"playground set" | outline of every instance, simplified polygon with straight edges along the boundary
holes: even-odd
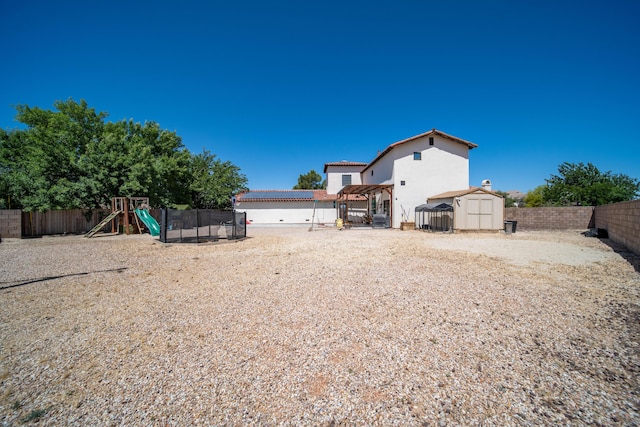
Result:
[[[92,237],[105,228],[111,223],[111,234],[121,233],[130,234],[143,233],[146,228],[152,236],[159,236],[160,241],[164,243],[195,243],[217,241],[222,239],[231,240],[242,239],[246,237],[246,213],[233,211],[206,209],[191,209],[187,210],[163,209],[161,213],[161,224],[149,213],[149,197],[114,197],[112,201],[111,212],[91,230],[84,237]]]
[[[143,224],[152,236],[158,236],[160,233],[160,227],[158,223],[149,213],[149,197],[113,197],[112,202],[111,213],[107,216],[84,236],[89,238],[95,235],[111,222],[111,233],[116,233],[123,232],[128,235],[131,234],[140,234],[144,231]]]

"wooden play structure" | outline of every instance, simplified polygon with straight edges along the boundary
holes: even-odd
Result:
[[[114,197],[112,200],[111,213],[84,236],[87,237],[92,237],[105,227],[111,221],[111,233],[137,234],[142,233],[143,227],[138,217],[136,210],[148,209],[149,205],[149,197]]]

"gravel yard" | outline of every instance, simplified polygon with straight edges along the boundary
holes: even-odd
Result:
[[[445,234],[390,230],[321,230],[309,232],[307,228],[250,228],[245,241],[195,245],[164,245],[151,236],[53,237],[31,240],[3,240],[0,247],[0,425],[38,423],[42,425],[104,426],[263,425],[640,425],[640,274],[605,242],[574,232],[518,232],[514,234]]]

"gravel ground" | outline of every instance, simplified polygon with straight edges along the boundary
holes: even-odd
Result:
[[[83,238],[78,236],[4,241],[0,244],[0,424],[5,425],[125,425],[129,426],[240,425],[640,425],[640,276],[630,263],[605,242],[573,232],[497,234],[444,234],[387,230],[320,230],[250,227],[248,239],[236,242],[193,245],[165,245],[148,235]]]

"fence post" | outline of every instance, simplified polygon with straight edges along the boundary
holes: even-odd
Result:
[[[167,208],[163,208],[161,211],[160,233],[160,240],[162,243],[166,243],[166,237],[167,221],[168,211],[167,213]]]

